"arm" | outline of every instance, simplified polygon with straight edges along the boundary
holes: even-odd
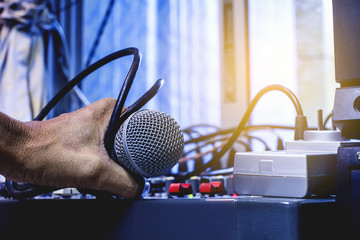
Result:
[[[129,198],[137,196],[141,189],[135,178],[112,160],[108,156],[104,146],[104,137],[116,100],[108,98],[100,100],[88,106],[71,113],[63,114],[56,118],[44,121],[21,122],[13,119],[4,114],[0,113],[0,173],[10,180],[57,187],[73,187],[85,189],[104,190]]]

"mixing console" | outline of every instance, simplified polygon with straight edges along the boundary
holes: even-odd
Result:
[[[18,239],[23,236],[27,239],[144,239],[205,239],[209,240],[230,239],[287,239],[291,240],[304,239],[341,239],[336,237],[337,231],[334,199],[304,199],[240,196],[232,197],[224,195],[211,197],[180,197],[168,198],[155,196],[136,200],[114,199],[101,200],[95,199],[36,199],[23,201],[0,199],[0,233],[1,239]]]
[[[231,176],[193,177],[185,183],[174,183],[172,177],[150,178],[151,190],[144,198],[135,200],[117,199],[100,199],[88,194],[83,194],[75,189],[62,189],[52,193],[23,201],[4,199],[0,199],[0,236],[4,239],[11,239],[23,237],[29,238],[46,239],[51,235],[57,238],[104,239],[202,239],[290,239],[337,239],[337,220],[334,198],[310,198],[306,199],[262,197],[256,196],[238,196],[233,192]]]

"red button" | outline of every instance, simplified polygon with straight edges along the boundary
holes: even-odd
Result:
[[[224,192],[223,182],[212,182],[210,183],[202,183],[200,187],[200,193],[205,194],[219,194]]]
[[[189,183],[171,183],[169,187],[169,193],[173,195],[181,195],[192,194],[193,192],[192,185]]]

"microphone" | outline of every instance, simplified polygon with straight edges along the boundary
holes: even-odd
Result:
[[[113,155],[116,161],[122,166],[134,173],[147,177],[151,177],[160,176],[168,173],[171,169],[178,161],[183,153],[184,143],[184,137],[179,125],[172,117],[167,114],[157,110],[141,110],[134,113],[128,117],[120,127],[115,136]]]

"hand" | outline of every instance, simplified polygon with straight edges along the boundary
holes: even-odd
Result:
[[[104,146],[104,139],[107,128],[116,100],[109,98],[105,98],[98,101],[88,106],[71,113],[62,114],[58,117],[44,121],[34,121],[23,123],[16,121],[15,125],[22,124],[21,129],[27,134],[20,134],[16,143],[17,155],[14,159],[15,163],[8,163],[3,174],[9,179],[19,182],[26,182],[41,185],[52,186],[61,188],[66,187],[75,187],[81,189],[103,190],[128,198],[139,196],[141,186],[130,173],[125,170],[111,159],[109,157]]]

